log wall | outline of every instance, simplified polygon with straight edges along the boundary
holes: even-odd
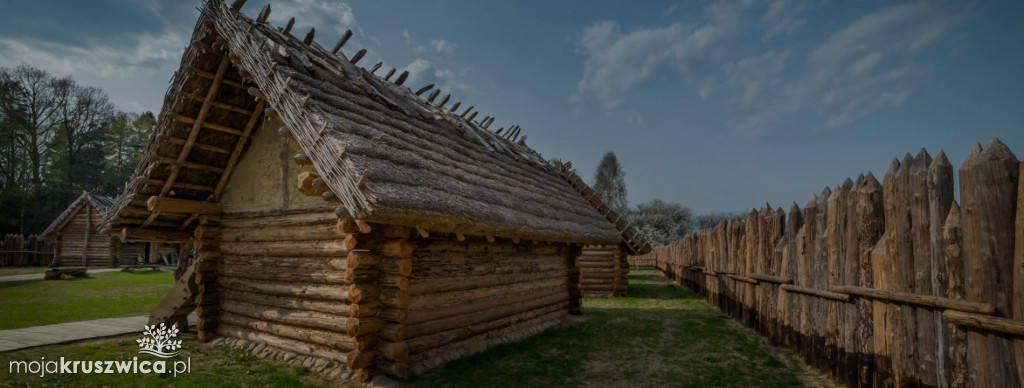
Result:
[[[264,358],[301,364],[315,370],[346,374],[346,355],[355,349],[353,338],[346,333],[346,322],[350,315],[349,284],[345,279],[347,249],[344,245],[345,235],[336,232],[337,219],[329,208],[317,208],[302,210],[232,213],[224,213],[215,233],[219,235],[215,252],[208,246],[199,247],[198,278],[200,289],[196,302],[201,334],[205,330],[244,345],[254,353]],[[196,236],[204,245],[209,243],[211,227]]]
[[[593,297],[626,296],[629,266],[624,254],[624,248],[619,245],[589,245],[584,247],[578,261],[581,274],[581,281],[580,286],[584,296]]]
[[[18,234],[6,234],[0,246],[0,266],[4,267],[13,266],[43,266],[48,265],[52,262],[53,252],[52,242],[40,239],[35,235],[26,236]]]
[[[59,230],[54,232],[56,238],[55,257],[51,265],[58,266],[114,266],[119,264],[121,258],[116,250],[120,243],[115,239],[99,232],[102,216],[96,209],[87,204],[81,207],[71,219]]]
[[[408,345],[410,372],[418,374],[457,358],[480,351],[488,347],[530,335],[555,325],[569,314],[571,306],[579,308],[579,287],[570,276],[579,276],[573,264],[579,251],[565,244],[519,242],[503,239],[488,242],[482,238],[467,237],[462,243],[454,238],[432,237],[424,241],[419,241],[414,254],[408,288],[411,299],[405,324],[405,341]]]
[[[1003,144],[995,140],[987,146],[974,148],[959,169],[960,205],[954,201],[953,167],[941,152],[934,160],[927,152],[893,161],[881,184],[870,173],[813,196],[802,209],[794,203],[788,213],[766,206],[750,213],[746,219],[722,223],[630,260],[637,265],[654,264],[672,279],[701,294],[721,310],[757,330],[777,344],[791,348],[812,364],[851,386],[991,386],[1024,387],[1024,270],[1024,185],[1020,179],[1024,166]]]

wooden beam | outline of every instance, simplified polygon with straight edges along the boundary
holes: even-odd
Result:
[[[245,115],[251,115],[253,112],[246,109],[224,103],[215,101],[209,101],[213,106],[220,109],[226,110]],[[206,99],[204,97],[193,94],[188,94],[188,97],[192,100],[200,102],[206,102]]]
[[[763,282],[778,284],[791,284],[793,283],[792,279],[776,276],[756,273],[747,274],[749,278],[756,279]]]
[[[224,126],[212,123],[202,122],[198,125],[204,128],[211,129],[235,135],[241,135],[242,131],[237,129]],[[182,123],[187,124],[193,125],[195,128],[196,119],[187,116],[179,115],[174,115],[175,120]]]
[[[171,187],[204,191],[213,191],[214,187],[205,185],[188,183],[178,182],[171,183]],[[156,179],[143,179],[142,183],[155,186],[163,186],[167,181]]]
[[[192,236],[188,232],[173,230],[151,229],[143,229],[124,227],[121,232],[120,239],[124,242],[185,242]]]
[[[785,291],[821,297],[823,298],[847,302],[849,302],[850,296],[846,294],[837,293],[828,291],[788,284],[784,284],[779,287]]]
[[[198,68],[190,66],[186,69],[196,75],[209,79],[215,79],[215,74],[206,71]],[[242,90],[246,90],[249,88],[240,82],[228,79],[223,79],[222,83]]]
[[[156,159],[161,163],[172,165],[176,165],[187,168],[199,170],[204,170],[219,173],[223,172],[225,170],[222,168],[213,166],[205,165],[199,163],[189,162],[178,162],[176,159],[162,156],[156,156]]]
[[[224,154],[230,154],[233,152],[231,150],[219,147],[198,143],[194,143],[193,148],[194,148],[206,151]],[[173,144],[183,145],[186,143],[186,139],[174,137],[168,137],[167,141]]]
[[[266,105],[266,101],[260,100],[245,127],[226,165],[225,170],[221,176],[219,181],[216,186],[213,193],[212,198],[214,200],[218,199],[229,177],[241,154],[248,137],[250,136],[260,118],[262,112]]]
[[[168,213],[200,214],[215,215],[220,214],[222,209],[219,204],[214,202],[198,201],[174,198],[155,196],[151,196],[147,202],[147,206],[150,211]]]
[[[228,57],[222,54],[218,68],[211,84],[208,90],[205,101],[193,122],[193,125],[185,144],[179,154],[177,160],[179,163],[184,162],[197,138],[202,124],[211,106],[210,102],[215,96],[230,64]],[[173,166],[170,173],[161,190],[158,196],[166,196],[175,182],[180,170],[179,166]],[[180,121],[181,115],[175,115],[176,119]]]
[[[873,288],[840,285],[830,287],[830,291],[840,293],[851,294],[890,302],[903,303],[975,313],[991,315],[995,313],[996,309],[992,304],[983,302],[974,302],[961,299],[953,299],[929,295],[921,295],[903,292],[873,289]]]
[[[946,310],[943,314],[943,318],[952,323],[963,326],[1019,336],[1024,336],[1024,322],[1012,319],[971,313],[953,310]]]

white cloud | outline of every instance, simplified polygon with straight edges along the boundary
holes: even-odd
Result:
[[[431,43],[432,46],[436,52],[441,53],[452,54],[457,46],[455,43],[444,40],[432,40]]]
[[[805,21],[802,14],[809,7],[809,2],[801,0],[775,0],[768,7],[768,11],[763,14],[760,21],[765,30],[761,38],[762,42],[767,42],[773,38],[780,35],[791,35],[804,25]]]
[[[296,23],[292,35],[298,35],[297,31],[304,35],[310,28],[315,28],[319,32],[333,32],[339,36],[349,29],[362,35],[351,6],[343,2],[330,2],[319,0],[289,0],[285,1],[274,1],[271,6],[272,10],[270,20],[275,25],[285,25],[290,18],[295,17]],[[328,40],[336,40],[336,37]]]
[[[428,60],[420,58],[417,59],[397,71],[396,74],[400,74],[404,71],[409,71],[409,76],[406,82],[413,82],[420,81],[423,74],[425,74],[432,66]]]
[[[437,80],[438,80],[437,87],[443,90],[443,93],[460,94],[466,95],[474,91],[473,89],[469,84],[464,81],[464,79],[470,71],[471,67],[463,67],[458,70],[444,69],[436,69],[434,75]]]
[[[734,89],[741,90],[738,96],[734,97],[732,102],[739,103],[744,106],[750,106],[759,98],[764,90],[777,87],[781,81],[780,73],[785,69],[787,57],[791,55],[789,51],[777,52],[770,50],[760,55],[746,57],[734,62],[726,63],[723,67],[723,71],[726,85]]]
[[[0,38],[0,49],[5,55],[0,56],[0,66],[11,67],[24,63],[47,71],[57,76],[71,76],[81,83],[92,86],[101,86],[110,96],[113,103],[120,109],[136,111],[158,109],[163,99],[165,84],[159,83],[152,89],[140,89],[137,85],[154,85],[149,79],[157,76],[163,81],[168,80],[177,66],[188,40],[184,31],[169,30],[158,36],[141,35],[134,39],[134,44],[125,44],[110,45],[96,44],[89,46],[70,45],[48,40]]]

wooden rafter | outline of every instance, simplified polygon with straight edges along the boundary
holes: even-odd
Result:
[[[221,214],[221,206],[214,202],[201,201],[153,196],[147,201],[147,208],[151,211],[156,211],[168,213],[180,213],[189,214],[193,213],[206,214]]]
[[[157,156],[156,159],[160,162],[165,164],[174,165],[179,165],[177,166],[193,169],[209,171],[217,173],[220,173],[224,171],[224,169],[219,167],[211,166],[198,163],[190,162],[178,162],[176,159],[162,156]]]
[[[181,182],[175,182],[171,184],[171,187],[185,189],[197,190],[202,191],[211,191],[214,189],[212,186],[197,184]],[[141,183],[145,184],[157,186],[163,186],[167,181],[156,179],[143,179]]]
[[[185,144],[179,154],[177,160],[179,163],[184,162],[194,144],[208,112],[212,105],[210,103],[216,95],[223,80],[230,63],[227,55],[222,55],[221,60],[219,64],[215,75],[207,93],[206,98],[199,112],[194,120],[193,125]],[[180,164],[172,166],[170,174],[158,196],[166,196],[175,182],[180,171]]]
[[[175,115],[174,117],[177,122],[193,125],[193,127],[196,127],[198,121],[200,127],[219,131],[235,135],[241,135],[243,131],[225,126],[194,119],[190,117],[181,115]],[[211,106],[204,103],[204,107]]]
[[[193,148],[194,148],[206,151],[224,154],[230,154],[233,152],[231,150],[219,147],[198,143],[194,143]],[[168,137],[167,141],[173,144],[184,145],[187,141],[186,139],[174,137]]]
[[[247,139],[251,134],[254,129],[256,124],[259,120],[265,105],[265,100],[260,100],[245,127],[231,155],[223,173],[218,183],[215,188],[211,200],[217,200],[225,185],[232,169],[235,165],[243,150]]]
[[[253,112],[246,109],[235,106],[228,104],[216,101],[209,102],[215,107],[221,109],[226,110],[245,115],[251,115]],[[193,94],[189,94],[188,97],[192,100],[200,102],[204,102],[207,100],[201,96]]]
[[[189,66],[188,70],[193,73],[204,78],[210,79],[214,79],[216,78],[215,74],[201,69]],[[241,82],[236,81],[228,79],[225,79],[221,81],[226,85],[237,88],[243,90],[249,89]]]

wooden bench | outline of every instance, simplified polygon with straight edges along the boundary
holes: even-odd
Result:
[[[134,273],[136,269],[147,269],[145,268],[151,269],[155,271],[159,271],[161,266],[162,265],[156,264],[138,264],[136,265],[128,265],[122,266],[121,271],[124,272]]]
[[[69,276],[82,277],[87,276],[87,267],[63,267],[61,268],[52,268],[45,271],[44,275],[44,279],[57,280],[63,279],[64,277]]]

